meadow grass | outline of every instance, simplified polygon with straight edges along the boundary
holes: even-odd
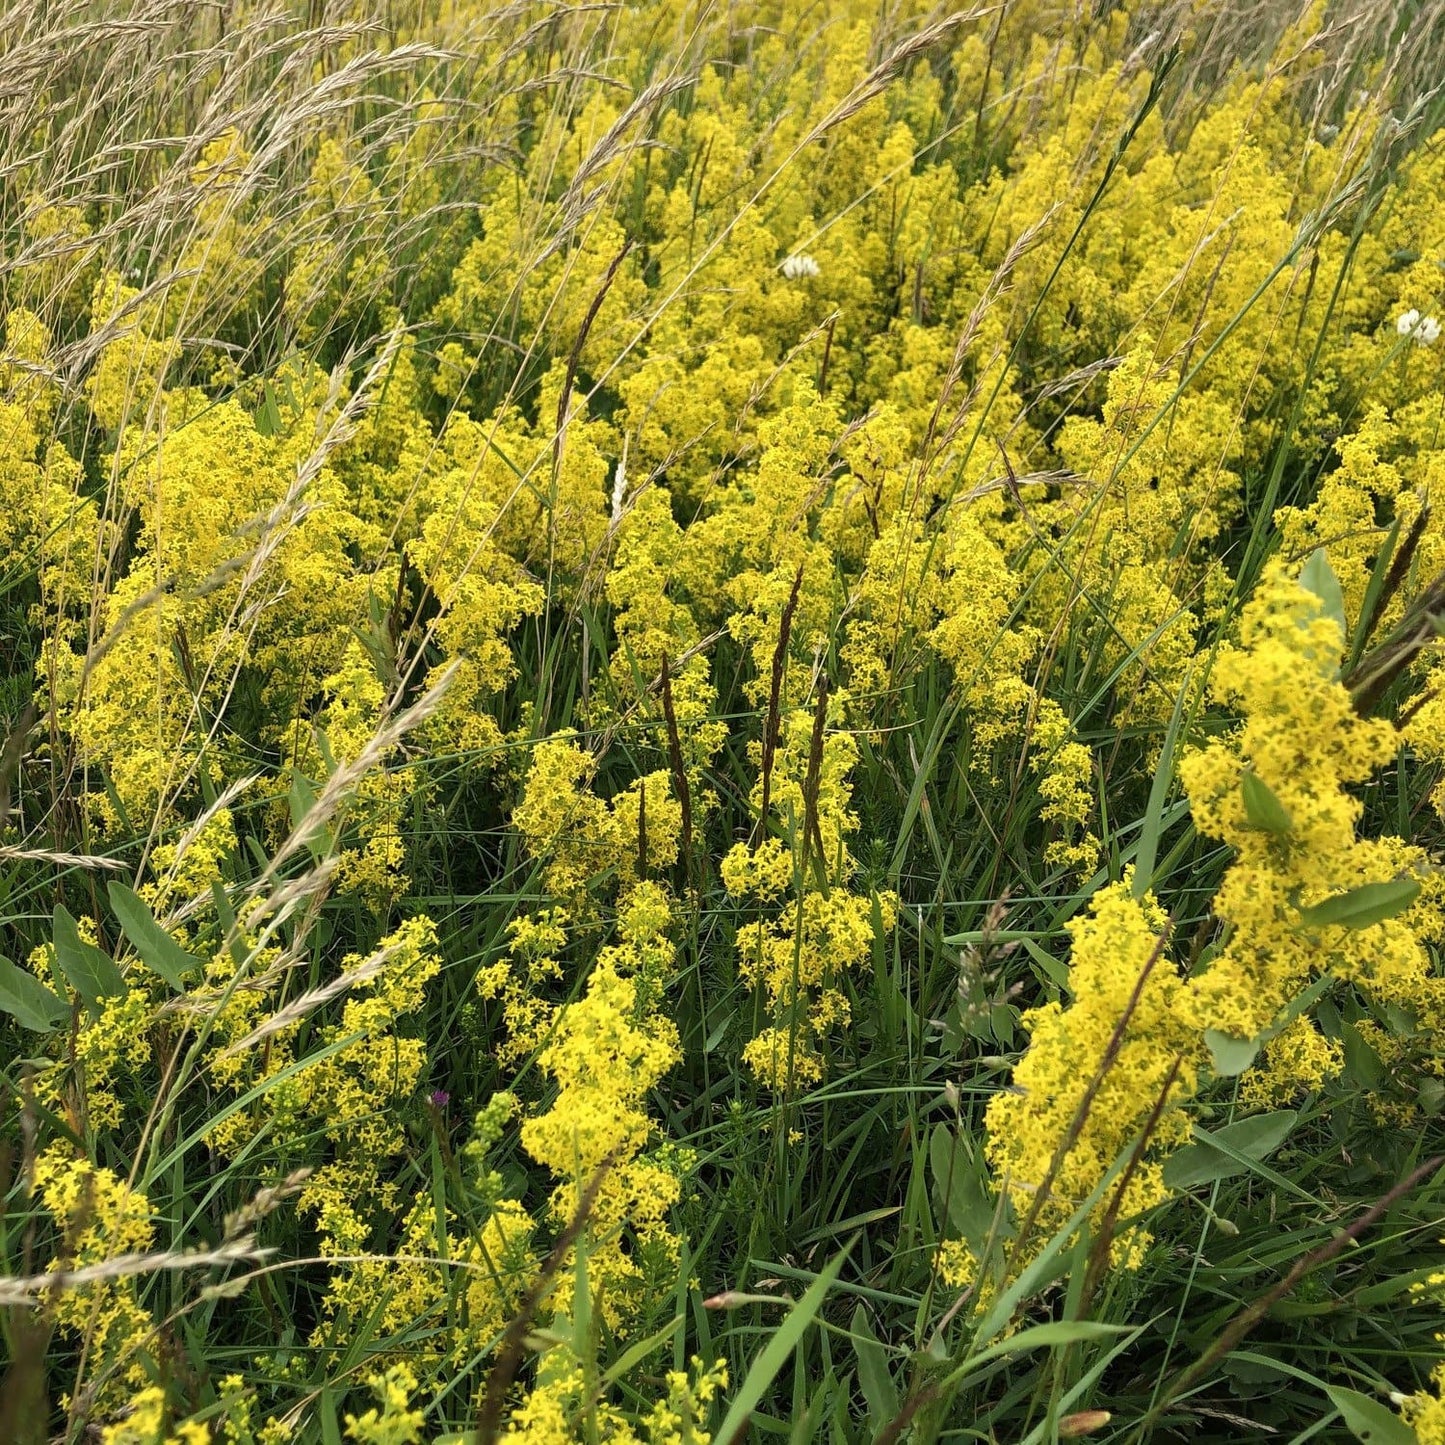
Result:
[[[1430,3],[991,3],[381,0],[17,0],[0,11],[0,1338],[0,1445],[670,1442],[1445,1441],[1440,1303],[1445,1267],[1445,887],[1436,863],[1445,812],[1445,535],[1433,497],[1445,480],[1445,13]]]

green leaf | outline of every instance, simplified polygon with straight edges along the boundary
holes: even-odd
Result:
[[[1329,1387],[1326,1392],[1331,1402],[1343,1417],[1346,1425],[1357,1439],[1370,1445],[1417,1445],[1415,1432],[1391,1410],[1381,1403],[1359,1392],[1341,1387]]]
[[[1153,779],[1135,855],[1133,896],[1141,901],[1153,884],[1160,839],[1165,829],[1178,815],[1166,807],[1174,778],[1175,756],[1186,698],[1192,695],[1192,671],[1180,685]]]
[[[821,1307],[826,1293],[837,1277],[852,1247],[851,1241],[826,1267],[782,1321],[754,1362],[732,1398],[727,1413],[715,1438],[719,1445],[735,1445],[747,1429],[753,1412],[796,1347]]]
[[[1329,562],[1324,549],[1320,548],[1312,554],[1301,571],[1299,579],[1300,583],[1320,600],[1324,614],[1337,622],[1343,639],[1347,632],[1343,595],[1340,584]]]
[[[1420,884],[1413,879],[1401,878],[1378,883],[1364,884],[1299,910],[1301,919],[1310,927],[1335,925],[1359,929],[1390,919],[1409,907],[1421,893]]]
[[[1204,1039],[1210,1051],[1215,1075],[1222,1078],[1234,1077],[1242,1073],[1253,1064],[1262,1042],[1260,1038],[1240,1039],[1213,1029],[1206,1029]]]
[[[236,927],[237,921],[223,882],[220,878],[213,877],[211,881],[211,895],[224,936],[229,939],[229,952],[238,971],[245,971],[249,960],[249,951],[243,936]]]
[[[318,860],[330,851],[334,838],[330,827],[314,822],[308,825],[307,820],[315,806],[317,795],[315,784],[298,770],[293,768],[289,793],[290,809],[293,831],[300,832],[304,829],[302,840],[314,858]]]
[[[1370,1090],[1376,1089],[1384,1082],[1386,1075],[1385,1065],[1380,1055],[1352,1022],[1344,1021],[1339,1029],[1344,1055],[1345,1075],[1350,1081]]]
[[[993,1359],[1029,1352],[1036,1349],[1049,1349],[1085,1342],[1092,1342],[1131,1333],[1128,1326],[1085,1320],[1064,1320],[1048,1322],[1018,1331],[1004,1340],[972,1354],[939,1384],[942,1391],[957,1384]],[[1136,1327],[1132,1332],[1135,1338],[1143,1331]]]
[[[46,1034],[54,1031],[70,1014],[67,1004],[34,976],[8,959],[0,957],[0,1011],[14,1017],[21,1026],[31,1031]]]
[[[860,1301],[855,1308],[851,1324],[851,1339],[858,1362],[858,1378],[868,1409],[870,1422],[875,1434],[897,1417],[900,1406],[899,1396],[888,1365],[887,1352],[872,1330],[866,1307]]]
[[[790,1445],[812,1445],[817,1440],[825,1438],[821,1431],[822,1420],[830,1402],[838,1392],[838,1384],[833,1372],[829,1369],[804,1410],[795,1416],[789,1437]]]
[[[57,904],[54,910],[54,943],[58,968],[93,1012],[98,1012],[104,998],[125,994],[126,989],[124,978],[113,960],[104,951],[80,939],[76,921],[63,905]]]
[[[335,1400],[329,1388],[323,1386],[319,1402],[319,1412],[323,1445],[341,1445],[341,1436],[340,1427],[337,1417]]]
[[[158,922],[147,905],[129,888],[114,880],[107,885],[110,902],[125,935],[145,964],[163,979],[178,993],[186,992],[185,975],[201,970],[201,961],[181,947]]]
[[[1392,592],[1402,579],[1393,576],[1393,565],[1402,521],[1398,516],[1391,525],[1376,555],[1362,601],[1345,669],[1347,673],[1357,664],[1378,620],[1377,614],[1383,602],[1388,602],[1384,592],[1387,581],[1392,582]]]
[[[668,1343],[684,1323],[684,1317],[678,1314],[668,1324],[644,1339],[634,1343],[620,1355],[601,1377],[601,1384],[610,1385],[626,1375],[650,1355]]]
[[[1291,816],[1268,785],[1251,770],[1244,773],[1241,782],[1245,815],[1251,828],[1278,835],[1288,833],[1292,826]]]
[[[1288,1136],[1298,1118],[1296,1111],[1285,1110],[1239,1120],[1212,1133],[1199,1129],[1194,1130],[1198,1142],[1180,1149],[1165,1162],[1163,1170],[1164,1183],[1172,1189],[1187,1190],[1248,1172],[1249,1162],[1262,1160],[1275,1151]]]
[[[267,380],[263,388],[263,400],[254,417],[257,431],[264,437],[274,437],[282,431],[283,423],[275,391],[271,383]]]
[[[1335,980],[1326,972],[1294,998],[1266,1029],[1253,1039],[1245,1040],[1211,1029],[1205,1031],[1205,1041],[1211,1053],[1215,1074],[1219,1077],[1234,1077],[1250,1066],[1261,1048],[1280,1035],[1326,993]]]
[[[593,1319],[588,1252],[588,1238],[586,1230],[578,1232],[574,1248],[573,1273],[573,1303],[571,1323],[571,1336],[579,1357],[592,1346]]]
[[[934,1200],[941,1227],[947,1234],[965,1239],[975,1246],[985,1240],[993,1223],[994,1207],[988,1199],[965,1141],[946,1124],[939,1122],[929,1136],[929,1160]]]
[[[292,769],[289,796],[290,815],[293,831],[300,829],[316,801],[316,792],[314,783],[297,769]]]

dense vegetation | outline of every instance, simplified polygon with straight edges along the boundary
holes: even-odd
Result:
[[[1445,16],[1435,4],[1019,0],[967,9],[840,0],[307,0],[18,2],[0,14],[0,1312],[0,1441],[139,1445],[813,1441],[1444,1440],[1445,1138],[1445,667],[1435,647],[1445,623]]]

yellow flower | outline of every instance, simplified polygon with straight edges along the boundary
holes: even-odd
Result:
[[[54,1144],[37,1158],[34,1170],[34,1191],[61,1228],[61,1244],[52,1268],[67,1270],[103,1265],[119,1256],[146,1252],[153,1244],[150,1203],[109,1170],[73,1156],[65,1144]],[[92,1373],[107,1380],[101,1397],[110,1404],[119,1401],[125,1387],[140,1388],[147,1382],[142,1353],[151,1345],[154,1326],[150,1315],[137,1301],[134,1277],[121,1276],[112,1280],[64,1288],[53,1296],[54,1318],[63,1335],[86,1342],[93,1355]],[[138,1430],[159,1429],[163,1397],[157,1392],[137,1398]],[[143,1433],[134,1435],[134,1441],[152,1445]],[[132,1445],[122,1434],[116,1441]]]
[[[1023,1015],[1031,1045],[1014,1071],[1012,1089],[992,1096],[987,1109],[989,1163],[1020,1217],[1035,1214],[1036,1242],[1047,1239],[1093,1191],[1117,1158],[1132,1146],[1157,1107],[1160,1116],[1128,1181],[1117,1214],[1124,1225],[1169,1196],[1162,1179],[1163,1158],[1188,1136],[1189,1123],[1178,1107],[1193,1095],[1203,1050],[1201,1037],[1179,1018],[1178,1003],[1183,985],[1167,953],[1167,920],[1152,899],[1135,900],[1128,879],[1095,895],[1089,916],[1071,921],[1070,1004],[1048,1003]],[[1112,1244],[1115,1262],[1130,1267],[1140,1261],[1150,1236],[1140,1228],[1125,1228]],[[1107,1190],[1095,1213],[1102,1216],[1113,1199]],[[1039,1193],[1053,1170],[1052,1184],[1044,1196]]]

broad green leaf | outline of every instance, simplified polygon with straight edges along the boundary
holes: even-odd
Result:
[[[1353,928],[1364,928],[1392,918],[1413,904],[1421,891],[1419,883],[1412,879],[1402,878],[1378,883],[1364,884],[1299,910],[1303,922],[1312,927],[1335,925]]]
[[[752,1364],[747,1374],[731,1398],[728,1411],[715,1437],[719,1445],[733,1445],[741,1439],[750,1422],[753,1412],[796,1347],[821,1308],[826,1293],[836,1279],[852,1247],[851,1242],[825,1268],[783,1320]]]
[[[1172,1189],[1187,1190],[1247,1172],[1250,1161],[1259,1161],[1269,1156],[1285,1141],[1297,1120],[1297,1111],[1284,1110],[1236,1121],[1212,1133],[1196,1128],[1197,1142],[1180,1149],[1165,1162],[1163,1172],[1164,1183]]]
[[[229,952],[238,971],[245,971],[249,957],[249,952],[244,938],[236,927],[236,918],[222,879],[213,877],[211,881],[211,895],[223,933],[229,940]]]
[[[1284,834],[1289,832],[1292,826],[1292,820],[1288,812],[1271,789],[1252,771],[1247,771],[1243,774],[1241,785],[1245,815],[1251,828],[1274,834]]]
[[[1370,1090],[1376,1089],[1384,1082],[1386,1075],[1385,1065],[1380,1055],[1352,1022],[1344,1021],[1339,1029],[1343,1050],[1346,1076],[1350,1081]]]
[[[873,1332],[866,1307],[859,1301],[852,1316],[850,1336],[858,1362],[858,1380],[868,1407],[870,1423],[875,1434],[897,1417],[900,1407],[898,1392],[890,1371],[886,1350]]]
[[[1221,1370],[1230,1379],[1247,1387],[1261,1385],[1276,1386],[1288,1377],[1278,1364],[1266,1356],[1252,1354],[1242,1357],[1230,1354],[1221,1363]]]
[[[1319,548],[1311,555],[1300,573],[1300,583],[1320,600],[1324,614],[1337,622],[1343,639],[1347,631],[1342,589],[1323,548]]]
[[[934,1200],[941,1227],[946,1234],[963,1238],[976,1246],[987,1237],[994,1217],[994,1207],[987,1198],[966,1144],[947,1124],[939,1123],[929,1136],[929,1160]]]
[[[201,970],[201,961],[181,947],[158,922],[147,905],[129,888],[115,881],[108,883],[109,900],[125,935],[146,965],[162,978],[179,994],[186,991],[185,975]]]
[[[1422,1026],[1422,1020],[1417,1012],[1399,1003],[1386,998],[1370,997],[1369,1002],[1371,1011],[1380,1022],[1384,1024],[1389,1032],[1397,1037],[1409,1037],[1415,1035]]]
[[[1206,1029],[1204,1036],[1205,1042],[1210,1051],[1215,1075],[1224,1078],[1238,1076],[1252,1065],[1262,1044],[1260,1038],[1240,1039],[1213,1029]]]
[[[314,783],[297,769],[293,769],[290,782],[289,801],[292,830],[299,830],[316,802],[316,793]]]
[[[282,431],[283,423],[275,391],[271,383],[267,380],[263,389],[263,400],[254,417],[256,429],[264,437],[274,437]]]
[[[317,795],[315,784],[298,770],[293,769],[289,794],[290,809],[293,831],[299,832],[304,829],[303,841],[313,857],[319,860],[330,848],[334,840],[331,829],[327,826],[314,823],[308,826],[307,820],[315,806]]]
[[[80,938],[76,921],[63,905],[57,904],[54,910],[54,941],[57,963],[61,972],[93,1012],[98,1012],[104,998],[125,994],[125,981],[114,961],[103,951]]]
[[[0,956],[0,1013],[10,1014],[23,1027],[31,1031],[44,1034],[52,1032],[68,1017],[70,1010],[66,1003],[30,973],[7,959]]]
[[[1359,1392],[1341,1387],[1329,1387],[1326,1391],[1331,1402],[1342,1415],[1347,1426],[1357,1439],[1370,1445],[1417,1445],[1415,1432],[1385,1405]]]
[[[1275,1356],[1244,1349],[1237,1349],[1230,1352],[1226,1359],[1229,1363],[1224,1368],[1229,1369],[1235,1362],[1252,1363],[1277,1375],[1282,1375],[1299,1381],[1317,1390],[1324,1391],[1328,1388],[1322,1379],[1297,1365]],[[1360,1291],[1352,1292],[1352,1299],[1358,1299]]]

